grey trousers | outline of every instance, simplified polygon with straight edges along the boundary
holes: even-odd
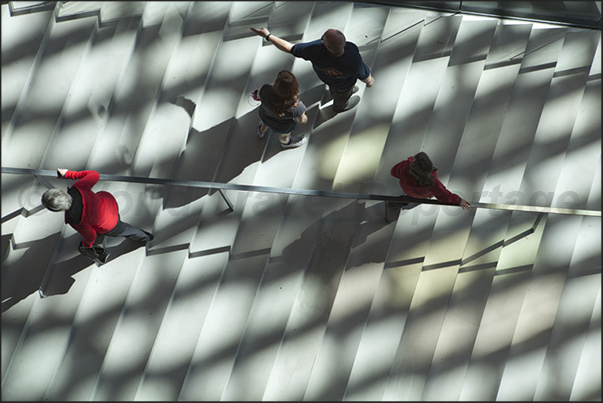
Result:
[[[150,240],[149,234],[141,229],[124,222],[119,219],[115,227],[110,231],[102,235],[114,237],[126,237],[134,241],[145,242]]]
[[[346,107],[349,100],[353,93],[354,85],[348,89],[340,90],[334,90],[329,88],[331,95],[333,99],[333,110],[336,112],[342,112]]]

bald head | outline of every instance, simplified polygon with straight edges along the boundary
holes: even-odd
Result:
[[[334,29],[329,29],[323,34],[322,39],[324,45],[331,54],[335,56],[341,56],[344,52],[344,48],[346,43],[346,39],[344,35],[341,31]]]

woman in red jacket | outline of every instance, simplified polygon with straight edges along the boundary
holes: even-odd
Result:
[[[440,202],[460,205],[465,210],[470,208],[471,203],[462,199],[461,197],[447,190],[446,188],[437,177],[437,168],[433,166],[432,162],[425,152],[419,152],[419,153],[395,165],[391,170],[391,175],[399,179],[400,186],[407,196],[415,198],[429,198],[434,197]],[[403,206],[408,203],[402,203]],[[417,205],[413,203],[413,207]]]
[[[66,192],[62,189],[54,188],[47,190],[42,196],[42,203],[48,210],[56,212],[65,211],[65,221],[83,236],[84,240],[80,244],[80,252],[90,258],[94,253],[93,246],[98,234],[116,237],[126,237],[139,242],[153,241],[154,236],[150,233],[121,221],[116,200],[113,195],[105,191],[93,192],[92,188],[98,181],[100,177],[98,172],[89,170],[83,171],[72,171],[65,169],[57,169],[58,178],[76,179],[77,181]]]

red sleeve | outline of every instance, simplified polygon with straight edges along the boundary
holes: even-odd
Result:
[[[449,191],[436,176],[438,175],[434,172],[435,185],[431,190],[436,199],[440,201],[445,203],[460,204],[462,199],[457,195]]]
[[[100,177],[99,173],[95,171],[91,170],[79,171],[70,171],[70,170],[65,173],[65,178],[70,179],[77,179],[77,188],[91,189],[98,181]]]
[[[395,165],[391,170],[391,175],[399,179],[402,177],[403,165],[404,160]]]
[[[90,225],[87,224],[83,225],[70,225],[84,238],[83,242],[83,246],[87,248],[91,248],[97,237],[96,232]]]

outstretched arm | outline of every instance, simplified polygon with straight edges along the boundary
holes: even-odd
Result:
[[[471,203],[463,199],[461,199],[461,201],[460,205],[464,210],[468,210],[470,208],[471,204]]]
[[[263,38],[268,37],[268,41],[272,43],[279,49],[287,53],[291,53],[291,48],[294,46],[291,43],[281,38],[275,36],[270,33],[267,28],[250,28],[252,31]]]

